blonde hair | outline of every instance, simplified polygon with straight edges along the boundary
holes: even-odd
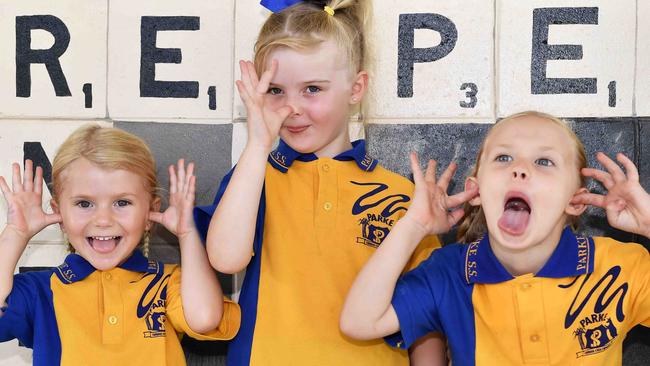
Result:
[[[504,122],[520,118],[529,117],[535,117],[549,121],[561,127],[566,132],[573,142],[575,147],[576,157],[577,173],[580,179],[580,187],[586,187],[586,178],[580,174],[580,170],[587,166],[587,159],[584,146],[573,130],[562,120],[552,115],[546,113],[535,111],[525,111],[508,116],[498,121],[490,130],[485,137],[478,152],[475,164],[469,176],[476,177],[480,167],[480,162],[486,142],[498,125]],[[473,206],[467,203],[464,206],[465,215],[459,226],[457,236],[457,240],[462,243],[470,243],[480,238],[487,230],[487,226],[485,216],[481,206]],[[577,226],[579,217],[570,217],[569,222],[573,228]]]
[[[150,150],[144,141],[138,137],[125,131],[115,128],[105,128],[92,124],[81,127],[73,132],[63,143],[57,152],[52,165],[52,181],[50,189],[53,198],[56,202],[64,181],[64,173],[68,166],[78,159],[83,158],[102,169],[125,170],[134,173],[143,178],[145,188],[151,195],[152,202],[159,196],[155,160]],[[148,253],[148,248],[146,244],[143,252]]]

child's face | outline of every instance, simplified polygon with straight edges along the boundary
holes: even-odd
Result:
[[[570,205],[570,200],[580,187],[580,181],[575,142],[563,128],[548,120],[532,116],[528,116],[502,122],[488,137],[481,157],[477,179],[480,195],[479,201],[484,211],[492,246],[497,246],[496,250],[514,253],[528,250],[539,245],[554,248],[567,219],[567,214],[577,215],[581,212],[579,208]]]
[[[272,51],[268,58],[269,64],[274,59],[278,61],[278,69],[271,82],[266,100],[274,110],[287,104],[292,107],[294,112],[285,120],[280,131],[280,137],[295,150],[304,153],[312,152],[321,157],[332,157],[350,148],[348,129],[348,122],[352,105],[358,103],[363,96],[368,75],[364,72],[354,75],[349,66],[347,58],[335,43],[330,40],[322,42],[315,48],[301,52],[285,47]]]
[[[80,158],[69,165],[63,172],[62,185],[57,202],[53,202],[53,208],[62,214],[62,227],[75,251],[99,270],[109,270],[124,262],[138,245],[145,230],[149,229],[150,223],[148,219],[152,199],[145,187],[145,181],[140,175],[124,170],[114,170],[102,169],[85,159]]]

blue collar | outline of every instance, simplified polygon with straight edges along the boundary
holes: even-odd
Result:
[[[568,225],[563,231],[558,245],[549,259],[535,277],[556,278],[572,277],[593,272],[594,254],[595,250],[593,240],[589,238],[575,235]],[[477,283],[490,284],[503,282],[514,278],[495,257],[490,245],[488,235],[484,235],[482,238],[466,245],[463,251],[463,255],[465,274],[465,279],[468,284]]]
[[[294,150],[281,139],[278,146],[269,156],[268,161],[273,167],[285,174],[295,160],[306,162],[317,160],[319,158],[313,153],[301,153]],[[378,162],[366,154],[365,145],[365,140],[358,140],[351,143],[353,148],[342,153],[333,158],[336,160],[343,161],[355,160],[360,169],[366,171],[373,171]]]
[[[65,259],[63,264],[57,267],[55,272],[61,281],[65,284],[70,284],[84,279],[96,270],[89,262],[79,255],[74,253],[68,255]],[[133,272],[152,273],[157,273],[164,270],[164,263],[147,259],[139,250],[135,250],[131,256],[123,263],[117,267]]]

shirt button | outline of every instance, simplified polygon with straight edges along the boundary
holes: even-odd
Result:
[[[531,288],[532,285],[528,283],[524,283],[521,285],[521,289],[524,290],[529,290],[527,289]]]
[[[325,164],[322,166],[322,170],[325,172],[329,172],[330,170],[330,166],[327,164]]]
[[[539,335],[535,334],[534,334],[530,336],[530,341],[533,342],[538,342],[540,339]]]
[[[108,320],[109,324],[114,325],[116,325],[118,321],[118,318],[116,316],[112,315],[108,317]]]
[[[328,211],[332,209],[332,204],[329,202],[325,202],[323,206],[324,210]]]
[[[112,279],[112,275],[109,273],[105,273],[104,276],[106,280],[110,280]]]

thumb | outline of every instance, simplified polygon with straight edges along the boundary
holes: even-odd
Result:
[[[47,214],[45,217],[45,221],[48,226],[52,224],[58,223],[62,222],[62,217],[61,215],[57,213],[52,213],[54,214]]]
[[[292,113],[293,113],[293,108],[287,105],[284,106],[279,108],[275,111],[278,117],[282,122]]]
[[[163,213],[155,211],[151,211],[149,214],[149,220],[162,224],[163,214]]]

